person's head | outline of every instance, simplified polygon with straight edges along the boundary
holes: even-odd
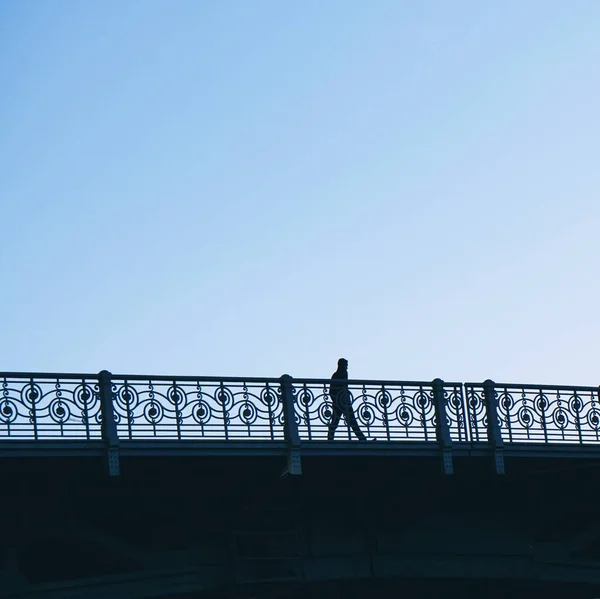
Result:
[[[338,361],[338,368],[340,369],[347,370],[348,366],[348,360],[344,358],[340,358]]]

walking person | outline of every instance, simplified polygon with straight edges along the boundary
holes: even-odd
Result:
[[[357,438],[362,441],[367,439],[361,430],[356,419],[351,403],[351,398],[348,387],[348,361],[342,357],[338,361],[338,368],[331,377],[332,383],[330,384],[329,393],[333,406],[333,414],[328,430],[328,440],[333,440],[337,428],[341,417],[343,416],[347,424],[352,430]]]

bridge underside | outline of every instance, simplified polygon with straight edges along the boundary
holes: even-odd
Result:
[[[424,456],[347,455],[303,456],[303,476],[281,476],[285,463],[284,454],[236,456],[122,456],[121,477],[107,478],[103,457],[56,458],[8,457],[0,461],[2,515],[0,597],[39,598],[190,599],[194,597],[330,597],[342,593],[344,597],[433,596],[530,596],[535,591],[546,597],[600,597],[600,518],[598,507],[600,461],[563,458],[506,458],[507,476],[495,475],[490,456],[455,458],[455,475],[441,475],[439,455]]]

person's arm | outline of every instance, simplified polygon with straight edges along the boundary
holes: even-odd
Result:
[[[335,398],[335,397],[340,391],[343,386],[344,385],[336,381],[345,378],[345,373],[341,373],[337,370],[333,374],[331,378],[332,381],[329,387],[329,394],[331,398]]]
[[[346,381],[348,380],[348,376],[347,372],[343,371],[336,371],[332,376],[332,382],[330,385],[329,393],[332,400],[336,400],[348,390],[348,385]]]

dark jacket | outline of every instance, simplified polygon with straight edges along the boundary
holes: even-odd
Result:
[[[348,374],[347,370],[338,368],[332,375],[332,383],[330,384],[329,391],[330,398],[334,401],[338,400],[340,401],[346,399],[348,388],[347,383],[342,381],[348,381]]]

